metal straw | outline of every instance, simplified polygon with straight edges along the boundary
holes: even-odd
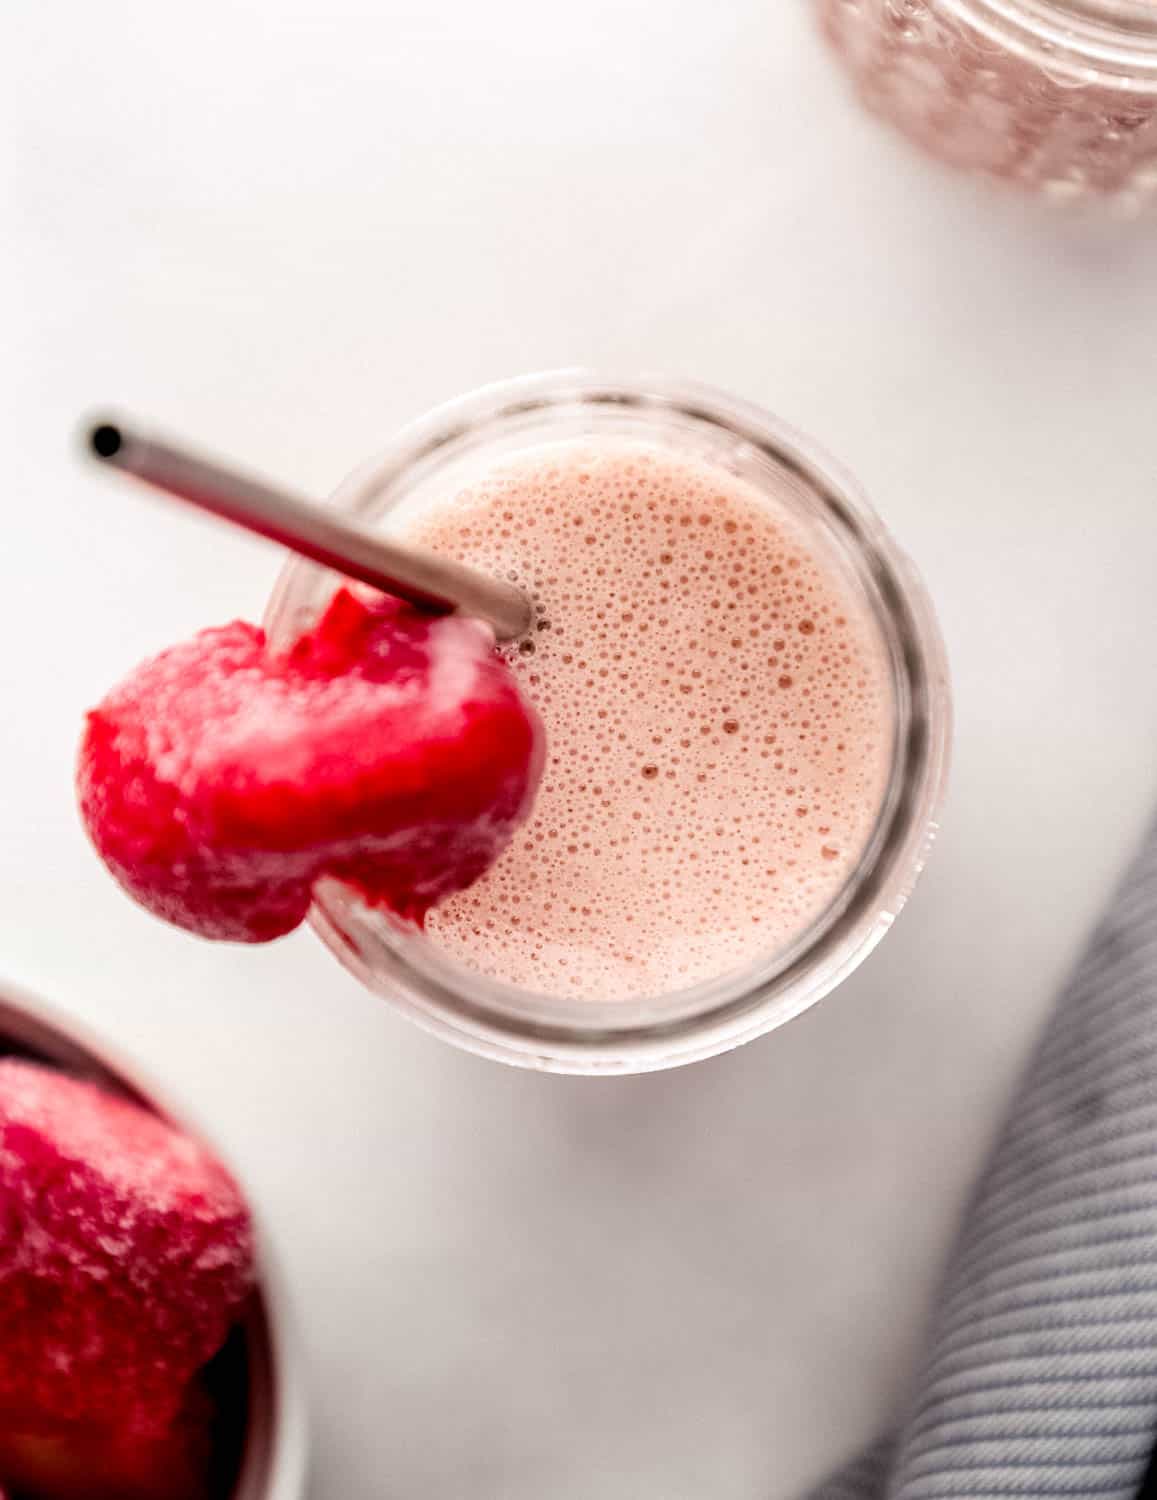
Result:
[[[517,639],[529,630],[533,616],[530,602],[518,587],[426,550],[404,544],[362,526],[322,506],[246,476],[117,418],[95,421],[88,429],[88,449],[103,463],[284,546],[312,560],[428,610],[473,615],[489,622],[500,640]]]

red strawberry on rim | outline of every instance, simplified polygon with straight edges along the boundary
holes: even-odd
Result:
[[[295,928],[307,914],[316,880],[330,876],[351,885],[366,902],[420,923],[431,906],[471,884],[495,862],[528,811],[542,769],[543,751],[540,723],[496,651],[489,626],[460,616],[429,616],[391,597],[342,587],[316,625],[287,652],[274,652],[258,627],[242,622],[203,632],[147,661],[90,712],[80,752],[78,786],[82,818],[101,857],[124,888],[153,913],[204,937],[249,942],[269,941]]]

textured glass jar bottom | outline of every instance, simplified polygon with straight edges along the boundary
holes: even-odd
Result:
[[[930,153],[948,163],[1057,200],[1111,199],[1122,212],[1140,212],[1157,194],[1157,9],[1150,38],[1091,22],[1057,23],[1052,7],[1005,0],[814,0],[823,34],[852,77],[862,103]]]

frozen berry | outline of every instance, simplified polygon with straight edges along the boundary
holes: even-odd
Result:
[[[82,814],[96,848],[121,885],[153,913],[205,937],[253,942],[275,939],[303,921],[318,878],[330,876],[353,886],[365,901],[421,923],[430,906],[476,881],[496,859],[529,809],[543,763],[542,731],[484,624],[459,617],[430,617],[392,598],[342,588],[313,629],[286,652],[273,652],[260,629],[242,622],[207,631],[148,660],[89,714],[80,754],[78,784]]]
[[[175,1419],[159,1432],[143,1432],[104,1426],[76,1425],[44,1429],[0,1429],[0,1474],[22,1500],[208,1500],[213,1452],[213,1406],[206,1394],[194,1385]]]
[[[156,1436],[171,1424],[193,1375],[220,1347],[253,1279],[251,1224],[245,1204],[230,1175],[204,1148],[138,1105],[90,1084],[24,1061],[0,1058],[0,1430],[50,1432],[57,1426],[114,1426],[125,1435]]]

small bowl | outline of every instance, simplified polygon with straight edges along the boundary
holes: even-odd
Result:
[[[213,1500],[302,1500],[306,1467],[306,1420],[294,1341],[290,1329],[285,1290],[258,1231],[257,1283],[223,1349],[212,1361],[206,1377],[225,1416],[215,1438]],[[6,985],[0,991],[0,1055],[24,1057],[99,1084],[128,1097],[185,1130],[184,1123],[120,1057],[73,1022],[25,994]]]

